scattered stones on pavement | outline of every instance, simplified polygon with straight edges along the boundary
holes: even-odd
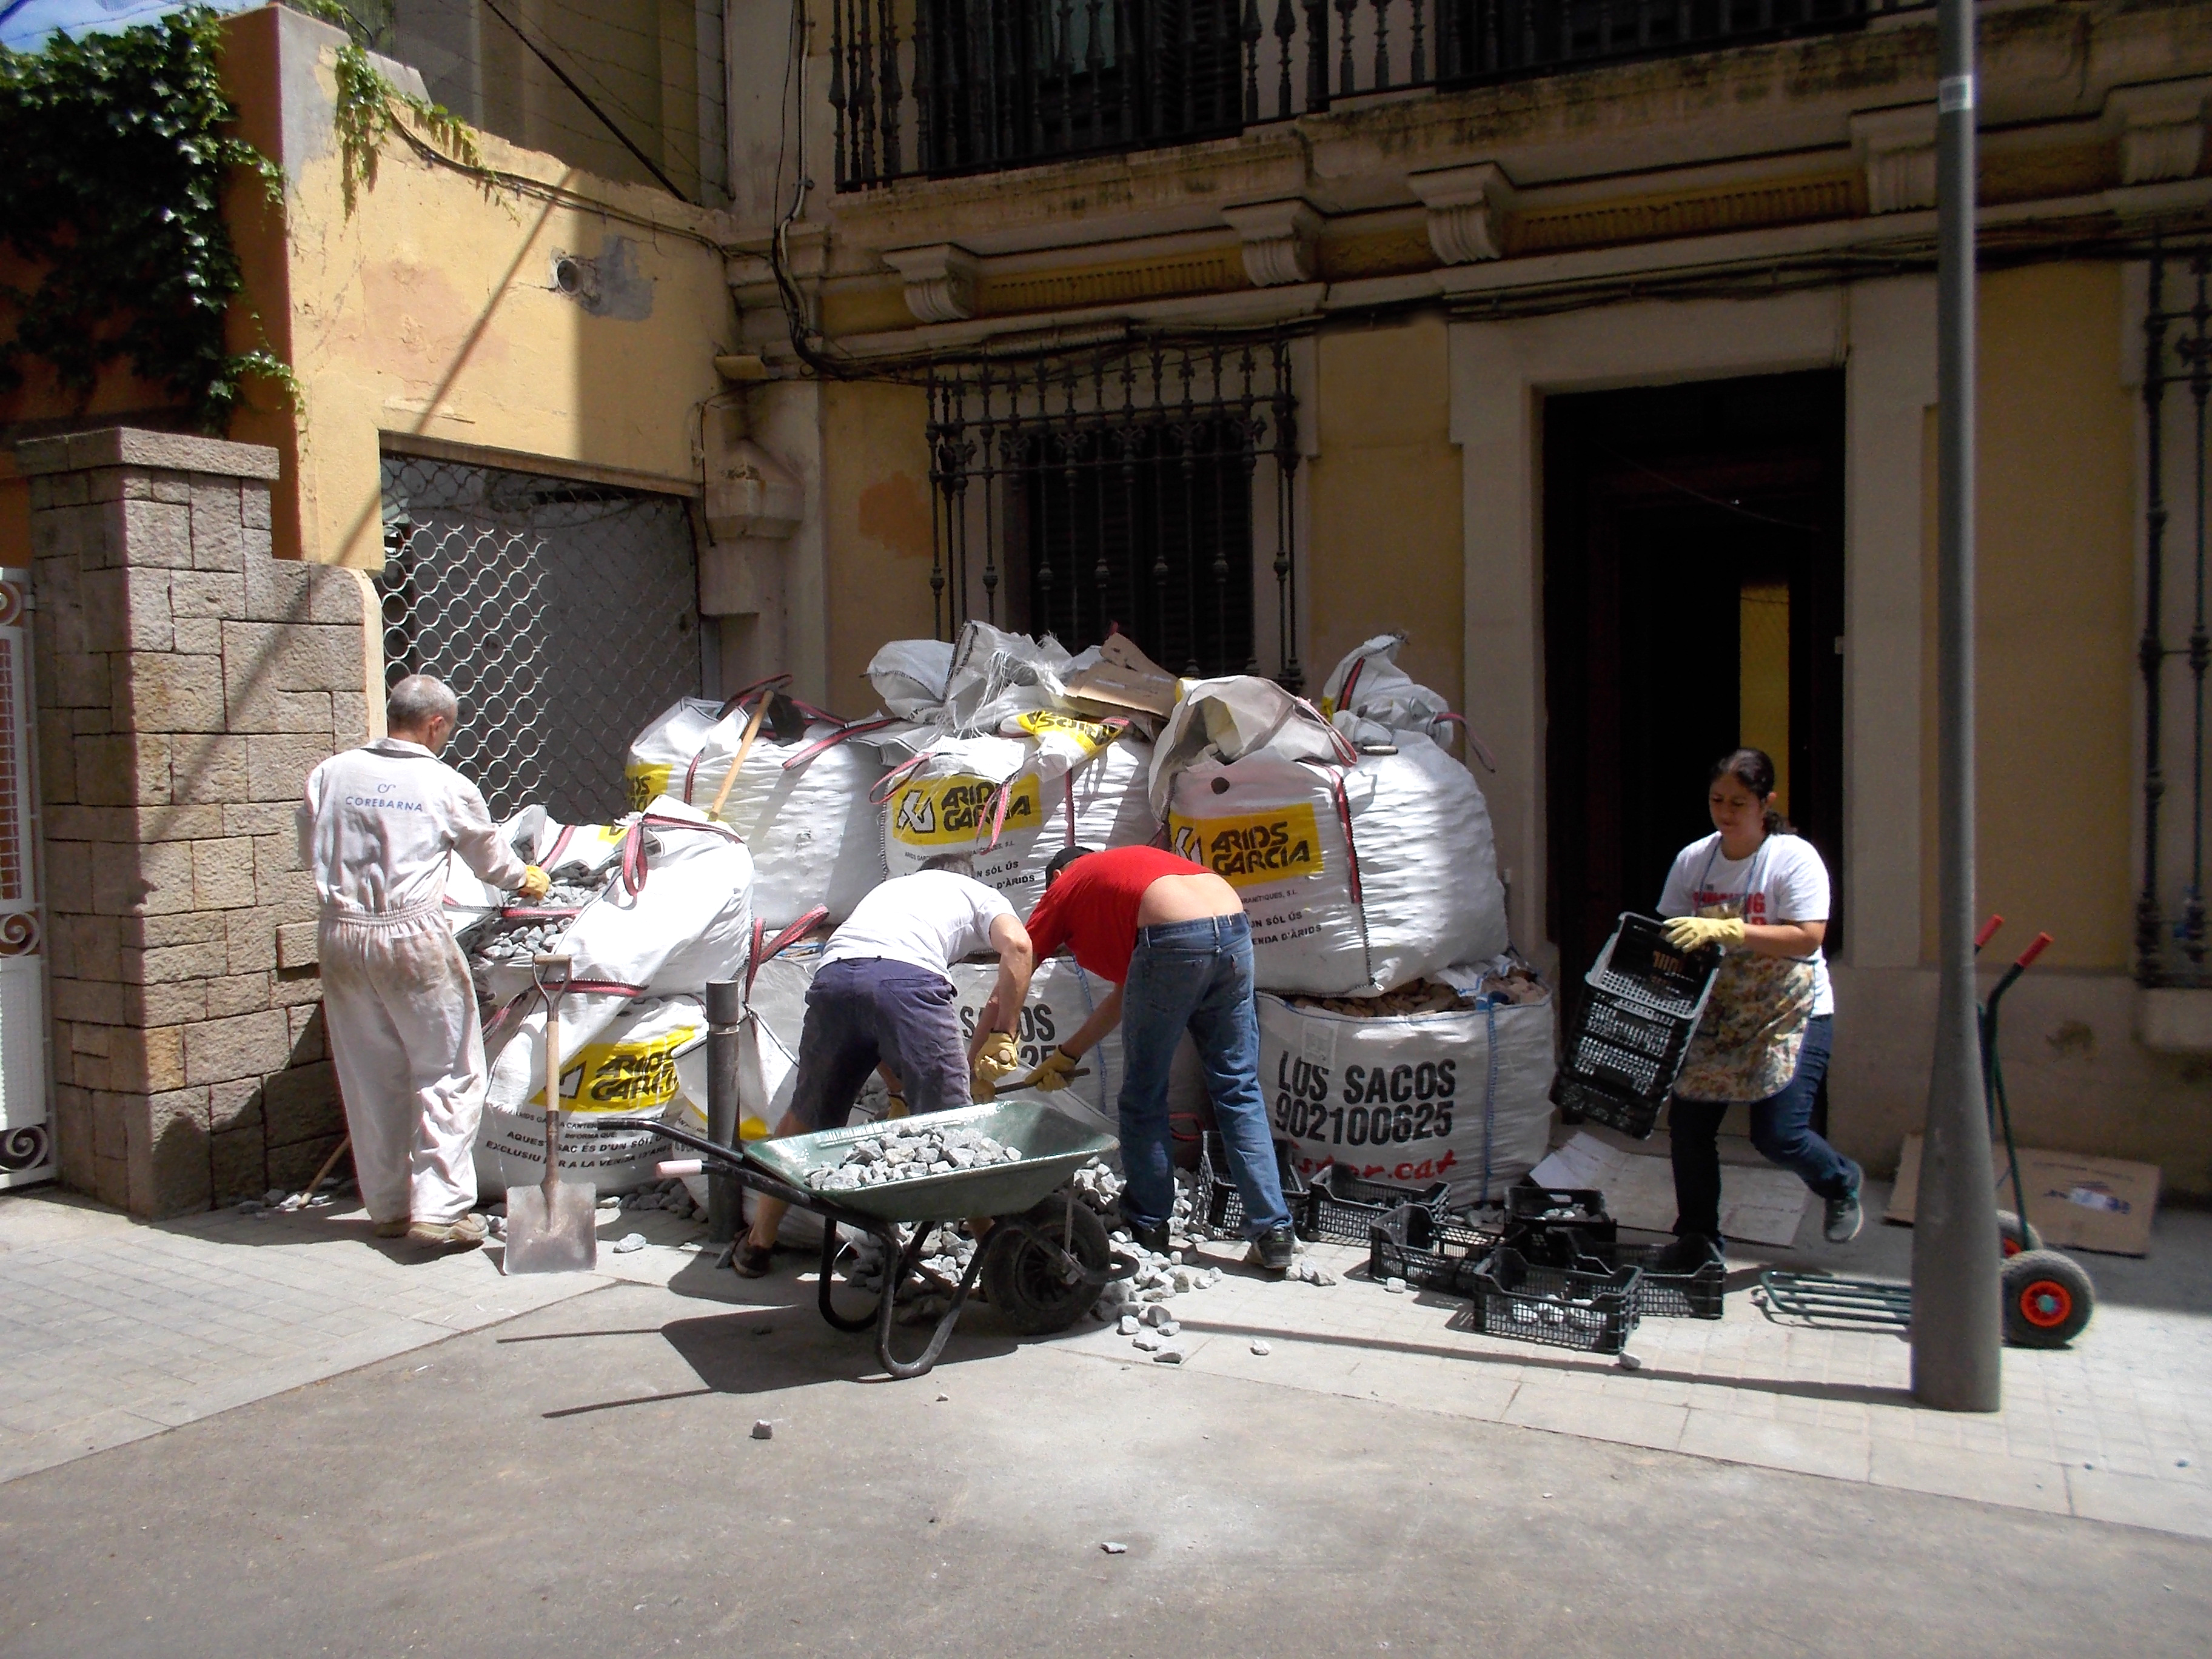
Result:
[[[1184,1362],[1186,1356],[1182,1349],[1173,1346],[1166,1346],[1153,1354],[1154,1364],[1179,1365]]]
[[[757,1440],[765,1441],[772,1439],[774,1431],[772,1423],[767,1419],[757,1419],[751,1429],[751,1438]]]
[[[1620,1368],[1632,1371],[1640,1370],[1644,1363],[1639,1357],[1624,1350],[1616,1357],[1616,1364]]]
[[[1385,1288],[1389,1294],[1404,1294],[1407,1288],[1407,1282],[1401,1277],[1393,1276],[1386,1279]]]
[[[1127,1545],[1118,1541],[1109,1540],[1102,1543],[1100,1547],[1103,1552],[1110,1555],[1118,1555],[1127,1553]]]
[[[612,1253],[620,1254],[630,1253],[644,1249],[647,1242],[642,1233],[633,1232],[624,1236],[611,1246]]]
[[[630,1212],[662,1211],[682,1221],[703,1218],[704,1210],[696,1204],[681,1180],[673,1179],[647,1185],[623,1196],[618,1202],[621,1209]]]
[[[1249,1345],[1250,1352],[1256,1356],[1265,1357],[1272,1352],[1271,1346],[1267,1340],[1255,1339]]]
[[[1156,1352],[1165,1346],[1166,1339],[1155,1331],[1148,1329],[1140,1331],[1132,1340],[1132,1346],[1139,1352]]]
[[[1141,1328],[1138,1316],[1125,1313],[1120,1318],[1118,1326],[1119,1334],[1125,1336],[1134,1336]]]
[[[1309,1259],[1302,1257],[1293,1262],[1286,1276],[1289,1281],[1307,1283],[1320,1286],[1332,1285],[1336,1283],[1335,1278]]]

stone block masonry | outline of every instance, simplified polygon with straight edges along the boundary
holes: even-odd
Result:
[[[64,1183],[147,1218],[173,1215],[307,1180],[344,1131],[324,1036],[313,939],[316,897],[298,859],[291,812],[312,765],[367,737],[370,682],[380,670],[374,593],[360,573],[272,558],[269,491],[279,469],[273,449],[116,428],[23,443],[15,453],[30,486],[39,741],[52,1018],[55,1137]]]

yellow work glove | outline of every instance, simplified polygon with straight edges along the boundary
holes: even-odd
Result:
[[[1050,1093],[1069,1087],[1072,1080],[1070,1074],[1077,1068],[1078,1058],[1070,1054],[1063,1048],[1055,1048],[1038,1066],[1033,1075],[1032,1085],[1041,1092]]]
[[[526,866],[518,890],[525,898],[535,901],[544,897],[550,890],[550,877],[544,870],[533,865]]]
[[[1016,1070],[1018,1063],[1014,1041],[1011,1034],[995,1030],[987,1037],[974,1060],[971,1079],[971,1097],[985,1103],[995,1099],[995,1084]]]
[[[1684,916],[1669,919],[1665,924],[1666,937],[1675,948],[1686,951],[1695,951],[1717,946],[1742,946],[1746,941],[1745,923],[1740,919]]]

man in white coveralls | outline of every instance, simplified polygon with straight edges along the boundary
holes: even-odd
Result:
[[[387,694],[387,736],[323,762],[310,775],[297,816],[303,860],[311,867],[320,902],[319,946],[326,1027],[347,1116],[359,1187],[375,1234],[442,1250],[472,1249],[485,1238],[483,1218],[471,1212],[477,1195],[472,1151],[488,1085],[483,1038],[468,965],[442,915],[447,856],[454,851],[489,886],[542,897],[549,878],[507,846],[476,786],[436,758],[455,728],[459,705],[453,691],[431,676],[403,678]]]

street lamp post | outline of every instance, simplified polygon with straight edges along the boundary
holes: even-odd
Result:
[[[1940,0],[1937,160],[1939,473],[1938,629],[1940,1009],[1916,1212],[1912,1258],[1911,1389],[1917,1401],[1945,1411],[1996,1411],[2001,1404],[2001,1324],[1995,1200],[1974,979],[1975,692],[1973,606],[1975,580],[1975,82],[1973,0]]]

